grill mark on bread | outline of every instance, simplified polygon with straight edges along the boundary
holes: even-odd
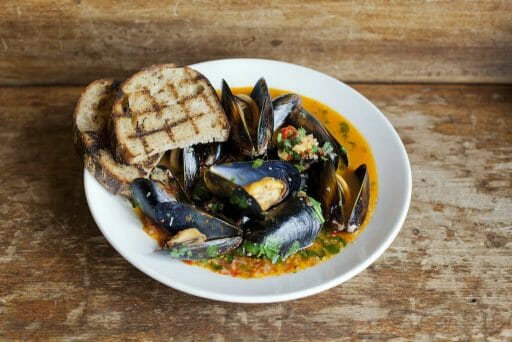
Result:
[[[144,129],[144,123],[145,119],[139,124],[138,121],[135,128],[136,132],[136,136],[141,139],[140,140],[143,146],[144,150],[147,154],[150,154],[151,150],[150,151],[149,145],[144,135],[143,134],[145,130]]]
[[[200,131],[194,121],[194,117],[190,116],[190,111],[187,105],[183,105],[184,110],[185,114],[191,125],[196,135],[197,135],[201,132]],[[196,91],[197,88],[195,88],[193,93],[192,94],[187,96],[188,100],[187,101],[191,99],[200,98],[202,94],[202,93],[198,94]],[[187,75],[188,79],[192,78],[196,78],[190,74],[190,70],[188,68],[184,68],[184,73]],[[203,90],[204,92],[204,86],[203,88],[202,92]]]
[[[176,121],[169,123],[168,119],[164,126],[164,127],[151,130],[143,131],[136,131],[136,133],[137,134],[128,136],[128,138],[140,138],[160,132],[168,130],[168,132],[173,128],[177,126],[181,125],[192,120],[193,119],[199,118],[207,114],[208,113],[202,112],[193,116],[180,119]]]
[[[164,129],[172,143],[176,141],[174,135],[172,131],[172,125],[169,125],[169,121],[167,120],[165,120],[163,131]],[[168,83],[167,85],[171,93],[176,100],[178,100],[178,92],[174,84],[172,83]]]

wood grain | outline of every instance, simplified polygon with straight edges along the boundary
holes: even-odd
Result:
[[[408,150],[413,170],[413,196],[408,218],[394,243],[371,267],[342,285],[312,297],[290,302],[265,305],[237,305],[204,300],[165,287],[138,271],[115,252],[96,227],[88,211],[83,192],[81,165],[72,145],[70,122],[73,108],[81,87],[0,88],[0,161],[0,311],[0,340],[31,339],[95,340],[99,339],[202,340],[298,340],[402,339],[407,340],[506,340],[512,338],[512,148],[512,87],[488,86],[363,85],[359,83],[356,88],[378,105],[396,127]]]
[[[512,83],[512,2],[504,0],[389,1],[385,0],[351,1],[193,1],[133,1],[82,1],[21,0],[0,2],[0,85],[69,84],[85,84],[94,79],[108,76],[123,79],[138,69],[154,63],[171,62],[183,64],[228,57],[255,57],[277,59],[300,64],[317,69],[345,81],[376,82],[439,82]]]

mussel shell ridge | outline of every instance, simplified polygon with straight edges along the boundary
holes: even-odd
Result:
[[[154,211],[155,215],[155,222],[170,233],[174,234],[184,229],[191,228],[196,228],[207,237],[208,240],[221,238],[238,236],[242,233],[237,227],[229,223],[200,210],[193,206],[185,203],[175,202],[173,203],[163,203],[156,206]]]

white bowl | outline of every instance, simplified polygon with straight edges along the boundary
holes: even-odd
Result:
[[[258,279],[241,279],[214,273],[208,270],[169,259],[165,256],[152,253],[157,247],[157,243],[142,230],[142,226],[127,200],[112,195],[100,185],[88,171],[84,170],[84,186],[89,207],[96,223],[111,245],[127,260],[147,275],[173,288],[193,295],[216,300],[246,303],[264,303],[290,300],[315,294],[340,284],[362,271],[377,259],[390,245],[398,233],[405,219],[409,207],[411,192],[411,173],[407,153],[398,135],[390,123],[374,105],[354,89],[331,77],[316,71],[300,66],[272,60],[252,59],[226,59],[200,63],[191,66],[205,75],[216,88],[220,87],[223,77],[232,87],[243,86],[252,86],[260,77],[264,77],[270,87],[287,90],[319,100],[343,115],[361,132],[371,146],[378,170],[378,198],[376,207],[369,223],[356,240],[343,249],[341,253],[327,261],[302,271],[295,273]]]

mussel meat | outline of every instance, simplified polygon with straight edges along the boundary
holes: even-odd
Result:
[[[233,95],[226,81],[222,81],[222,93],[221,97],[222,103],[231,124],[230,140],[232,148],[245,156],[254,157],[265,155],[271,142],[274,122],[273,115],[272,102],[269,91],[264,78],[260,78],[255,85],[250,96],[242,95]]]
[[[205,172],[204,177],[206,187],[214,194],[220,197],[229,198],[231,204],[237,205],[240,210],[251,216],[262,218],[264,212],[286,199],[289,195],[298,191],[301,185],[301,178],[297,169],[290,163],[283,161],[267,161],[258,160],[251,162],[241,162],[213,165]]]

